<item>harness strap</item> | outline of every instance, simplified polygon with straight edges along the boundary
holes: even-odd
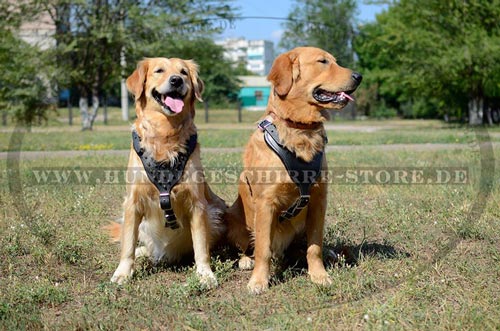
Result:
[[[286,210],[281,212],[279,219],[280,222],[290,219],[296,216],[308,205],[310,198],[310,188],[316,181],[320,174],[324,151],[318,152],[310,162],[306,162],[296,156],[296,154],[283,146],[275,125],[269,120],[265,119],[258,124],[259,129],[264,130],[264,139],[266,143],[280,158],[293,182],[297,185],[300,195],[298,199]]]
[[[182,176],[186,164],[190,156],[196,147],[197,141],[197,134],[192,135],[187,142],[187,149],[185,153],[179,153],[174,162],[158,162],[150,155],[146,153],[144,149],[140,144],[141,138],[135,130],[132,131],[133,146],[142,163],[149,180],[152,182],[159,191],[160,207],[165,211],[165,226],[172,229],[176,229],[180,226],[176,221],[177,219],[173,210],[170,193],[174,186],[177,185]]]

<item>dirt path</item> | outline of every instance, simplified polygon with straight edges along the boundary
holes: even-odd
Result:
[[[327,152],[346,151],[378,150],[382,152],[407,150],[416,152],[446,150],[477,150],[479,146],[476,144],[460,144],[429,143],[425,144],[397,144],[375,145],[333,145],[327,146]],[[121,156],[126,157],[130,150],[99,150],[97,151],[34,151],[12,152],[9,156],[9,152],[0,152],[0,160],[4,160],[8,158],[19,158],[23,160],[63,158],[69,158],[83,156],[98,156],[102,155],[109,156]],[[202,154],[207,153],[241,153],[244,147],[222,148],[214,148],[206,147],[202,149]],[[500,147],[500,142],[491,143],[494,148]]]

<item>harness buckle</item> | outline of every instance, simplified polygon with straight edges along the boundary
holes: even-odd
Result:
[[[290,208],[285,211],[281,212],[279,219],[280,222],[291,219],[292,218],[298,215],[308,204],[310,199],[310,195],[301,195]]]
[[[174,212],[171,204],[170,193],[166,192],[162,192],[161,194],[160,192],[160,205],[161,207],[164,211],[165,223],[165,227],[171,228],[172,229],[176,229],[180,227],[176,221],[177,219]]]
[[[168,192],[161,192],[159,196],[160,201],[160,205],[163,210],[172,210],[171,200],[170,197],[170,193]]]
[[[271,121],[266,118],[266,119],[263,120],[259,122],[257,126],[261,131],[265,131],[266,128],[272,124],[272,121]]]
[[[177,219],[175,215],[172,210],[165,210],[165,227],[172,229],[176,229],[180,227],[179,226],[178,222],[176,222]]]
[[[310,195],[301,195],[298,200],[298,203],[297,208],[303,209],[304,208],[308,205],[310,199]]]

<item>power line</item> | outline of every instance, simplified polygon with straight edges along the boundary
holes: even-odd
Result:
[[[216,17],[201,19],[195,19],[187,21],[181,22],[182,25],[187,24],[203,23],[207,23],[213,21],[225,22],[230,25],[234,24],[234,21],[241,20],[253,19],[258,20],[272,20],[305,24],[317,25],[319,26],[334,27],[334,25],[323,22],[309,20],[297,19],[287,17],[265,16],[230,16],[228,17]]]

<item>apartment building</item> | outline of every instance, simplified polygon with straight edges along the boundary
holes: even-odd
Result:
[[[243,64],[246,68],[248,70],[259,76],[264,76],[268,74],[271,68],[274,58],[274,46],[273,42],[264,40],[247,40],[244,38],[230,38],[225,40],[216,41],[216,43],[225,48],[225,57],[237,65]]]

